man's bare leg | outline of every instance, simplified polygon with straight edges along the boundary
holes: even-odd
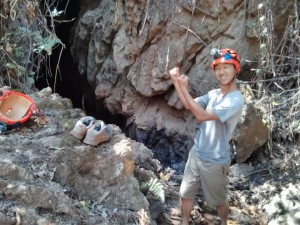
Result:
[[[229,205],[228,200],[227,202],[221,205],[217,206],[216,207],[219,218],[220,216],[221,221],[221,225],[227,225],[228,216],[229,212]]]
[[[181,225],[189,225],[189,221],[191,213],[191,210],[192,212],[194,206],[193,205],[193,200],[191,199],[185,199],[181,198],[180,200],[181,204],[181,208],[182,220]]]

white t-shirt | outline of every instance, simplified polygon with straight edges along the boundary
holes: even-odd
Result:
[[[243,96],[240,91],[237,90],[230,92],[223,96],[219,88],[214,90],[210,91],[205,95],[194,99],[202,107],[207,110],[208,109],[214,113],[220,120],[215,120],[205,121],[200,123],[198,131],[195,138],[195,144],[197,155],[203,160],[213,162],[219,164],[224,164],[230,160],[230,146],[229,142],[232,138],[232,134],[241,116],[244,104],[244,100]]]

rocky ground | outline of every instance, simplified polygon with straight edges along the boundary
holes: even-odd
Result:
[[[71,101],[52,93],[50,89],[46,89],[31,95],[41,110],[41,114],[32,116],[24,126],[14,129],[0,135],[0,225],[20,224],[57,225],[86,224],[90,225],[105,224],[159,224],[163,225],[172,224],[179,224],[180,216],[178,197],[178,190],[183,175],[170,168],[162,169],[159,162],[153,158],[152,152],[142,144],[127,138],[117,126],[113,125],[113,136],[111,140],[95,147],[87,145],[68,134],[78,119],[85,115],[83,111],[72,107]],[[247,163],[232,165],[229,178],[229,198],[231,209],[229,224],[253,225],[270,224],[300,224],[299,151],[299,146],[295,145],[291,147],[289,156],[280,147],[273,153],[278,156],[268,160],[262,152],[258,154]],[[192,213],[191,224],[219,224],[215,211],[206,206],[201,195],[195,200],[196,206]]]

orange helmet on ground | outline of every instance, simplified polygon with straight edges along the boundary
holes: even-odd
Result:
[[[17,127],[21,125],[26,122],[37,108],[33,100],[27,95],[17,92],[15,92],[7,90],[3,90],[2,92],[2,96],[0,98],[0,133],[4,132],[11,128]]]
[[[237,73],[240,71],[240,58],[236,51],[235,51],[231,49],[227,48],[220,50],[213,48],[211,51],[211,55],[213,56],[213,60],[210,66],[211,66],[211,69],[214,70],[215,65],[220,64],[232,64],[235,66]]]

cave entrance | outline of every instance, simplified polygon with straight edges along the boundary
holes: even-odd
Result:
[[[54,92],[58,93],[63,97],[70,98],[75,108],[82,108],[83,84],[86,82],[83,76],[80,75],[77,69],[77,67],[74,63],[71,56],[69,38],[71,33],[71,29],[75,22],[74,18],[77,18],[79,11],[79,0],[67,1],[58,1],[54,0],[49,2],[49,7],[51,7],[51,10],[64,11],[62,20],[71,22],[55,22],[55,32],[57,36],[65,45],[65,49],[62,50],[60,46],[53,49],[52,53],[49,57],[48,61],[45,66],[41,71],[35,84],[38,89],[50,86]],[[41,7],[45,7],[45,2],[41,0]],[[49,26],[51,24],[49,20],[48,22]]]
[[[114,124],[118,125],[121,129],[124,129],[125,119],[120,115],[112,115],[104,106],[102,102],[98,101],[95,97],[94,90],[88,82],[85,74],[80,74],[78,70],[77,64],[74,63],[71,53],[70,38],[74,30],[72,29],[79,15],[80,7],[80,0],[64,1],[51,0],[53,1],[47,1],[52,10],[61,11],[65,12],[62,16],[61,20],[67,22],[55,22],[55,32],[58,38],[64,43],[65,47],[63,50],[59,47],[53,49],[52,53],[49,57],[49,60],[38,76],[35,86],[40,90],[46,87],[51,87],[53,91],[65,98],[69,98],[72,102],[74,108],[80,108],[84,110],[86,114],[102,120],[106,123]],[[44,7],[46,1],[41,1],[41,7]],[[52,23],[48,22],[49,26]]]

